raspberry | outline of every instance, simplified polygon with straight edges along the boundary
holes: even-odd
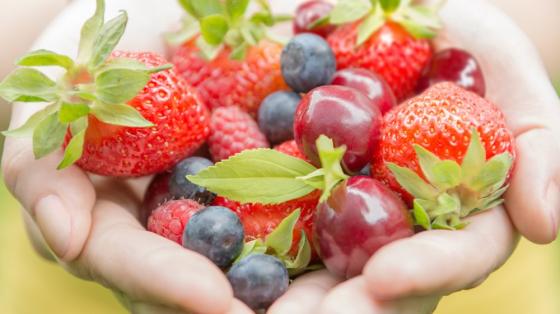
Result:
[[[276,150],[287,155],[301,159],[309,162],[308,158],[300,151],[297,144],[294,140],[290,140],[276,146],[273,148]]]
[[[174,200],[165,203],[152,212],[151,216],[148,219],[147,229],[150,231],[182,245],[182,236],[186,225],[192,216],[203,207],[203,206],[195,201],[188,199],[184,199],[180,200]]]
[[[220,107],[213,112],[210,123],[210,136],[208,141],[210,152],[214,161],[218,162],[229,157],[245,150],[259,148],[265,148],[270,146],[266,138],[259,129],[258,125],[251,117],[251,116],[237,107]]]

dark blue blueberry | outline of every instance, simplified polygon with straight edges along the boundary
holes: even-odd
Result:
[[[334,54],[327,42],[319,36],[309,33],[304,33],[294,37],[290,41],[284,48],[281,57],[281,67],[283,76],[286,83],[296,92],[305,93],[316,87],[326,85],[330,83],[336,70],[336,62]]]
[[[281,261],[275,257],[263,254],[253,254],[244,258],[232,267],[227,274],[227,277],[232,286],[234,292],[234,296],[254,310],[259,310],[268,308],[272,303],[286,292],[289,282],[289,276],[287,270]]]
[[[187,224],[183,236],[183,246],[188,249],[195,251],[205,256],[218,266],[222,268],[228,267],[241,252],[244,244],[244,231],[243,226],[239,218],[234,212],[227,208],[220,206],[211,206],[203,209],[193,215]]]
[[[169,191],[171,196],[175,199],[192,199],[204,205],[209,205],[214,199],[216,195],[205,188],[197,185],[189,181],[186,177],[188,175],[194,175],[206,168],[213,165],[212,161],[201,157],[190,157],[185,159],[176,165],[173,170],[169,180]]]
[[[358,174],[359,175],[371,177],[371,169],[369,164],[367,165],[363,168],[362,169]]]
[[[280,91],[269,95],[263,101],[260,106],[258,114],[258,122],[260,130],[264,133],[271,144],[278,144],[293,139],[293,131],[294,115],[301,98],[298,94],[293,92]]]

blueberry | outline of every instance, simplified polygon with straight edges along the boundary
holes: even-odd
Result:
[[[281,67],[283,76],[286,83],[296,92],[305,93],[316,87],[329,84],[336,70],[336,62],[334,54],[327,42],[319,36],[311,33],[303,33],[292,38],[288,44],[284,47],[281,57]]]
[[[253,254],[244,258],[232,267],[227,274],[227,277],[232,286],[235,297],[242,301],[254,310],[259,310],[268,308],[273,302],[286,292],[289,282],[289,276],[287,270],[281,261],[275,257],[263,254]]]
[[[298,94],[293,92],[280,91],[269,95],[264,99],[260,106],[258,114],[258,123],[261,130],[272,144],[276,144],[293,139],[293,131],[294,115],[301,98]]]
[[[194,214],[188,222],[183,235],[183,246],[188,249],[195,251],[205,256],[218,266],[222,268],[228,267],[241,252],[244,244],[244,233],[243,226],[238,216],[229,209],[221,206],[211,206],[203,209]]]
[[[201,157],[190,157],[185,159],[176,165],[172,171],[169,181],[169,189],[171,196],[175,199],[192,199],[204,205],[210,204],[214,199],[216,195],[205,188],[197,185],[189,181],[186,177],[188,175],[194,175],[206,168],[213,165],[212,161]]]
[[[359,171],[358,175],[371,177],[371,169],[369,164],[367,165]]]

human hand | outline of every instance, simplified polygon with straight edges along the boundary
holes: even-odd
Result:
[[[3,163],[3,171],[7,185],[23,206],[27,226],[34,236],[34,242],[39,243],[43,241],[49,246],[57,262],[73,274],[84,279],[96,281],[112,289],[127,308],[134,313],[184,313],[192,311],[199,313],[252,313],[241,302],[234,300],[229,283],[220,270],[204,257],[145,230],[138,221],[139,202],[148,182],[143,179],[127,181],[89,176],[76,166],[60,171],[56,170],[58,162],[62,159],[62,153],[55,153],[39,160],[34,160],[31,139],[7,138]],[[163,53],[164,49],[161,37],[167,25],[179,20],[182,10],[172,1],[157,4],[157,10],[153,10],[154,2],[147,0],[108,1],[107,16],[114,16],[118,9],[126,9],[130,17],[129,25],[120,47],[132,50],[150,50]],[[79,0],[72,3],[45,31],[35,46],[75,56],[78,45],[81,24],[94,12],[95,1]],[[12,129],[19,126],[33,113],[40,109],[40,104],[15,104],[11,124]]]
[[[453,46],[466,49],[476,56],[482,67],[487,82],[487,98],[500,106],[516,139],[517,151],[517,162],[514,176],[506,196],[506,205],[472,217],[468,227],[460,231],[433,231],[420,233],[410,238],[395,242],[378,251],[367,264],[362,275],[328,289],[340,281],[325,272],[303,277],[301,286],[296,285],[270,309],[270,313],[432,313],[443,295],[477,286],[490,274],[504,263],[514,250],[518,238],[517,232],[537,243],[548,243],[556,238],[560,205],[559,177],[560,171],[555,159],[559,152],[560,131],[557,122],[560,118],[560,104],[536,52],[529,40],[508,17],[485,1],[449,0],[440,13],[444,23],[444,31],[435,41],[436,50]],[[308,292],[313,297],[305,299]]]

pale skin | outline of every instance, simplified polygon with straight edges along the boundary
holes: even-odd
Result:
[[[504,111],[509,126],[516,138],[518,157],[514,176],[507,194],[505,206],[474,216],[465,230],[453,232],[441,231],[424,232],[386,246],[372,257],[361,276],[344,282],[323,270],[300,277],[291,286],[289,291],[272,306],[268,313],[380,313],[431,313],[442,296],[476,286],[506,261],[514,249],[520,234],[537,243],[548,243],[556,238],[560,205],[560,167],[555,160],[560,153],[560,105],[534,47],[509,18],[482,0],[449,0],[441,12],[446,31],[436,40],[436,49],[451,46],[466,48],[479,59],[486,77],[489,98]],[[224,275],[205,258],[143,229],[136,219],[139,202],[148,181],[144,179],[126,181],[91,177],[75,166],[63,171],[55,170],[62,153],[56,153],[40,160],[34,160],[29,139],[8,139],[4,152],[3,169],[7,185],[22,204],[28,228],[37,247],[47,244],[58,263],[77,276],[98,282],[113,290],[132,313],[252,313],[249,309],[235,299]],[[120,9],[128,9],[131,22],[120,49],[165,51],[159,34],[181,16],[173,0],[158,4],[158,10],[153,10],[153,0],[121,0],[108,2],[108,16],[113,16]],[[74,55],[77,45],[79,25],[93,12],[93,2],[83,0],[72,3],[46,31],[34,46]],[[20,125],[41,106],[16,104],[11,123],[12,128]],[[298,2],[282,3],[286,10]]]

